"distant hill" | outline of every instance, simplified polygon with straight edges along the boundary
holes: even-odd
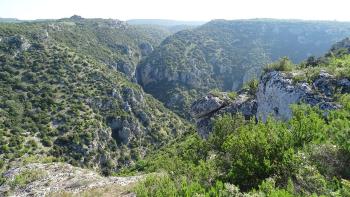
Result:
[[[230,91],[239,89],[245,82],[257,76],[265,65],[286,55],[294,62],[299,62],[311,55],[318,56],[326,52],[332,44],[350,35],[350,23],[342,22],[283,20],[257,19],[255,20],[215,20],[193,29],[181,31],[169,37],[150,55],[138,66],[137,79],[146,91],[165,103],[169,107],[183,115],[187,114],[189,104],[197,97],[213,89]]]
[[[175,20],[157,19],[130,19],[132,20],[127,20],[127,23],[134,25],[140,25],[144,24],[153,25],[170,26],[180,26],[184,25],[189,26],[197,26],[202,25],[206,22],[202,21],[179,21]]]
[[[192,29],[196,27],[205,23],[206,22],[200,21],[179,21],[173,20],[155,19],[135,19],[131,20],[128,20],[127,23],[133,25],[139,26],[140,25],[153,26],[157,26],[166,29],[172,33],[175,33],[183,30]]]
[[[0,18],[0,23],[14,23],[23,22],[21,20],[14,18]]]

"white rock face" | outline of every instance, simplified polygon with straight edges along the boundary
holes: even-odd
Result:
[[[283,73],[274,71],[267,74],[263,76],[259,85],[257,95],[257,101],[258,105],[257,112],[257,118],[261,118],[263,122],[271,115],[276,118],[284,120],[288,120],[292,116],[292,112],[290,108],[291,103],[292,104],[298,103],[306,96],[311,93],[311,89],[308,84],[293,84],[293,80],[289,78]]]

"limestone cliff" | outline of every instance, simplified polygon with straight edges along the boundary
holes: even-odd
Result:
[[[350,93],[350,80],[347,78],[338,79],[334,76],[322,70],[309,84],[305,81],[298,82],[295,78],[298,72],[286,72],[274,71],[263,74],[260,80],[256,94],[250,94],[245,91],[238,92],[238,96],[233,100],[227,99],[226,94],[222,92],[222,96],[215,96],[211,94],[204,97],[198,100],[192,104],[190,112],[192,116],[196,121],[199,134],[204,138],[208,137],[213,125],[213,120],[217,117],[225,113],[232,114],[240,113],[247,118],[254,118],[266,121],[269,115],[277,119],[286,120],[290,119],[292,115],[292,111],[290,107],[293,104],[304,103],[316,106],[323,110],[333,110],[342,107],[333,100],[336,93]]]

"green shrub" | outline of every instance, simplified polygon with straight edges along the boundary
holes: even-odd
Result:
[[[278,175],[285,181],[297,168],[300,162],[294,151],[292,141],[292,136],[288,129],[286,124],[277,121],[269,120],[266,124],[261,122],[255,123],[254,121],[250,121],[235,130],[228,131],[230,134],[224,139],[223,148],[225,154],[222,159],[225,161],[222,168],[226,168],[228,171],[226,178],[232,183],[238,185],[245,190],[256,187],[265,179],[273,175]]]
[[[323,175],[321,175],[315,167],[306,165],[299,168],[297,173],[296,174],[296,183],[295,183],[298,187],[300,191],[297,192],[300,193],[306,196],[309,196],[315,193],[319,195],[324,195],[328,194],[327,181]]]
[[[216,196],[227,197],[232,196],[236,194],[240,194],[239,189],[233,186],[234,185],[224,184],[220,181],[216,181],[213,185],[207,189],[202,185],[198,182],[191,180],[189,180],[185,177],[179,177],[172,179],[169,175],[164,174],[160,175],[154,175],[148,176],[145,180],[138,184],[134,189],[135,193],[139,196],[146,197],[157,196],[161,197],[166,196],[206,196]]]
[[[343,196],[350,196],[350,181],[346,180],[343,179],[341,182],[342,187],[340,191],[340,195]]]
[[[169,176],[165,175],[161,175],[163,176],[150,176],[146,177],[146,179],[137,185],[134,190],[137,195],[137,196],[144,197],[153,196],[157,197],[170,196],[176,196],[178,192],[176,186],[176,184],[171,180]]]
[[[247,89],[249,93],[250,94],[255,96],[256,93],[258,89],[259,81],[256,79],[252,79],[250,80],[243,85],[243,89]]]
[[[44,136],[41,140],[41,142],[44,146],[49,147],[53,146],[52,145],[52,142],[50,138],[46,136]]]
[[[231,100],[235,100],[237,96],[237,93],[232,91],[233,92],[228,92],[227,95]]]
[[[214,89],[212,90],[208,93],[214,96],[219,98],[223,98],[223,93],[218,89]]]
[[[328,127],[325,120],[322,116],[322,112],[317,109],[318,108],[313,108],[307,105],[294,105],[292,107],[293,113],[293,117],[289,121],[290,128],[292,136],[292,141],[296,147],[302,147],[306,144],[313,142],[324,142],[327,135],[327,131]]]
[[[294,197],[293,192],[283,189],[278,188],[277,189],[275,180],[271,178],[269,178],[265,180],[259,185],[259,190],[255,192],[252,192],[253,194],[256,193],[260,196],[278,197]]]
[[[31,169],[33,170],[26,170],[22,171],[17,175],[14,178],[9,184],[10,185],[12,189],[17,188],[21,188],[25,186],[30,183],[40,179],[41,178],[46,176],[46,173],[41,170]]]
[[[337,145],[339,145],[340,148],[345,151],[350,155],[350,141],[347,139],[350,139],[350,120],[349,116],[350,108],[350,94],[347,94],[340,97],[339,100],[341,103],[343,107],[341,110],[334,111],[330,112],[329,117],[329,133],[330,131],[333,135],[334,133],[334,140]]]
[[[263,70],[265,73],[273,71],[291,71],[293,70],[295,66],[294,65],[287,57],[283,57],[277,62],[270,64],[267,65]]]

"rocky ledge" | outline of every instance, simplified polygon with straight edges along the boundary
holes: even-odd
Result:
[[[338,79],[334,76],[322,70],[319,75],[310,83],[302,81],[298,82],[295,78],[296,73],[286,73],[277,71],[273,71],[263,75],[260,80],[256,94],[250,94],[246,91],[239,91],[238,95],[235,99],[231,100],[227,98],[226,93],[221,93],[221,95],[216,95],[210,94],[194,102],[191,107],[190,112],[193,118],[196,120],[198,133],[204,138],[207,138],[213,127],[213,120],[217,117],[223,114],[233,114],[240,113],[246,118],[255,118],[264,121],[270,116],[283,120],[289,120],[293,114],[289,106],[293,104],[304,103],[314,106],[318,106],[323,110],[333,110],[342,107],[334,101],[334,94],[339,93],[350,93],[350,80],[346,78]]]
[[[115,196],[135,196],[134,194],[127,192],[127,187],[143,178],[142,176],[122,177],[103,177],[93,171],[72,166],[72,165],[64,163],[52,163],[46,164],[38,163],[34,163],[19,167],[13,167],[3,174],[6,182],[0,186],[0,196],[18,196],[16,197],[25,196],[60,196],[59,194],[77,194],[95,189],[103,188],[107,187],[120,188]]]
[[[251,118],[251,117],[255,116],[257,108],[257,103],[255,98],[251,96],[245,91],[241,91],[237,97],[233,100],[228,97],[226,93],[221,93],[220,95],[216,95],[210,94],[194,102],[191,107],[190,112],[191,116],[196,120],[198,132],[204,138],[208,137],[213,125],[213,120],[217,117],[227,113],[231,114],[240,113],[247,118]]]

